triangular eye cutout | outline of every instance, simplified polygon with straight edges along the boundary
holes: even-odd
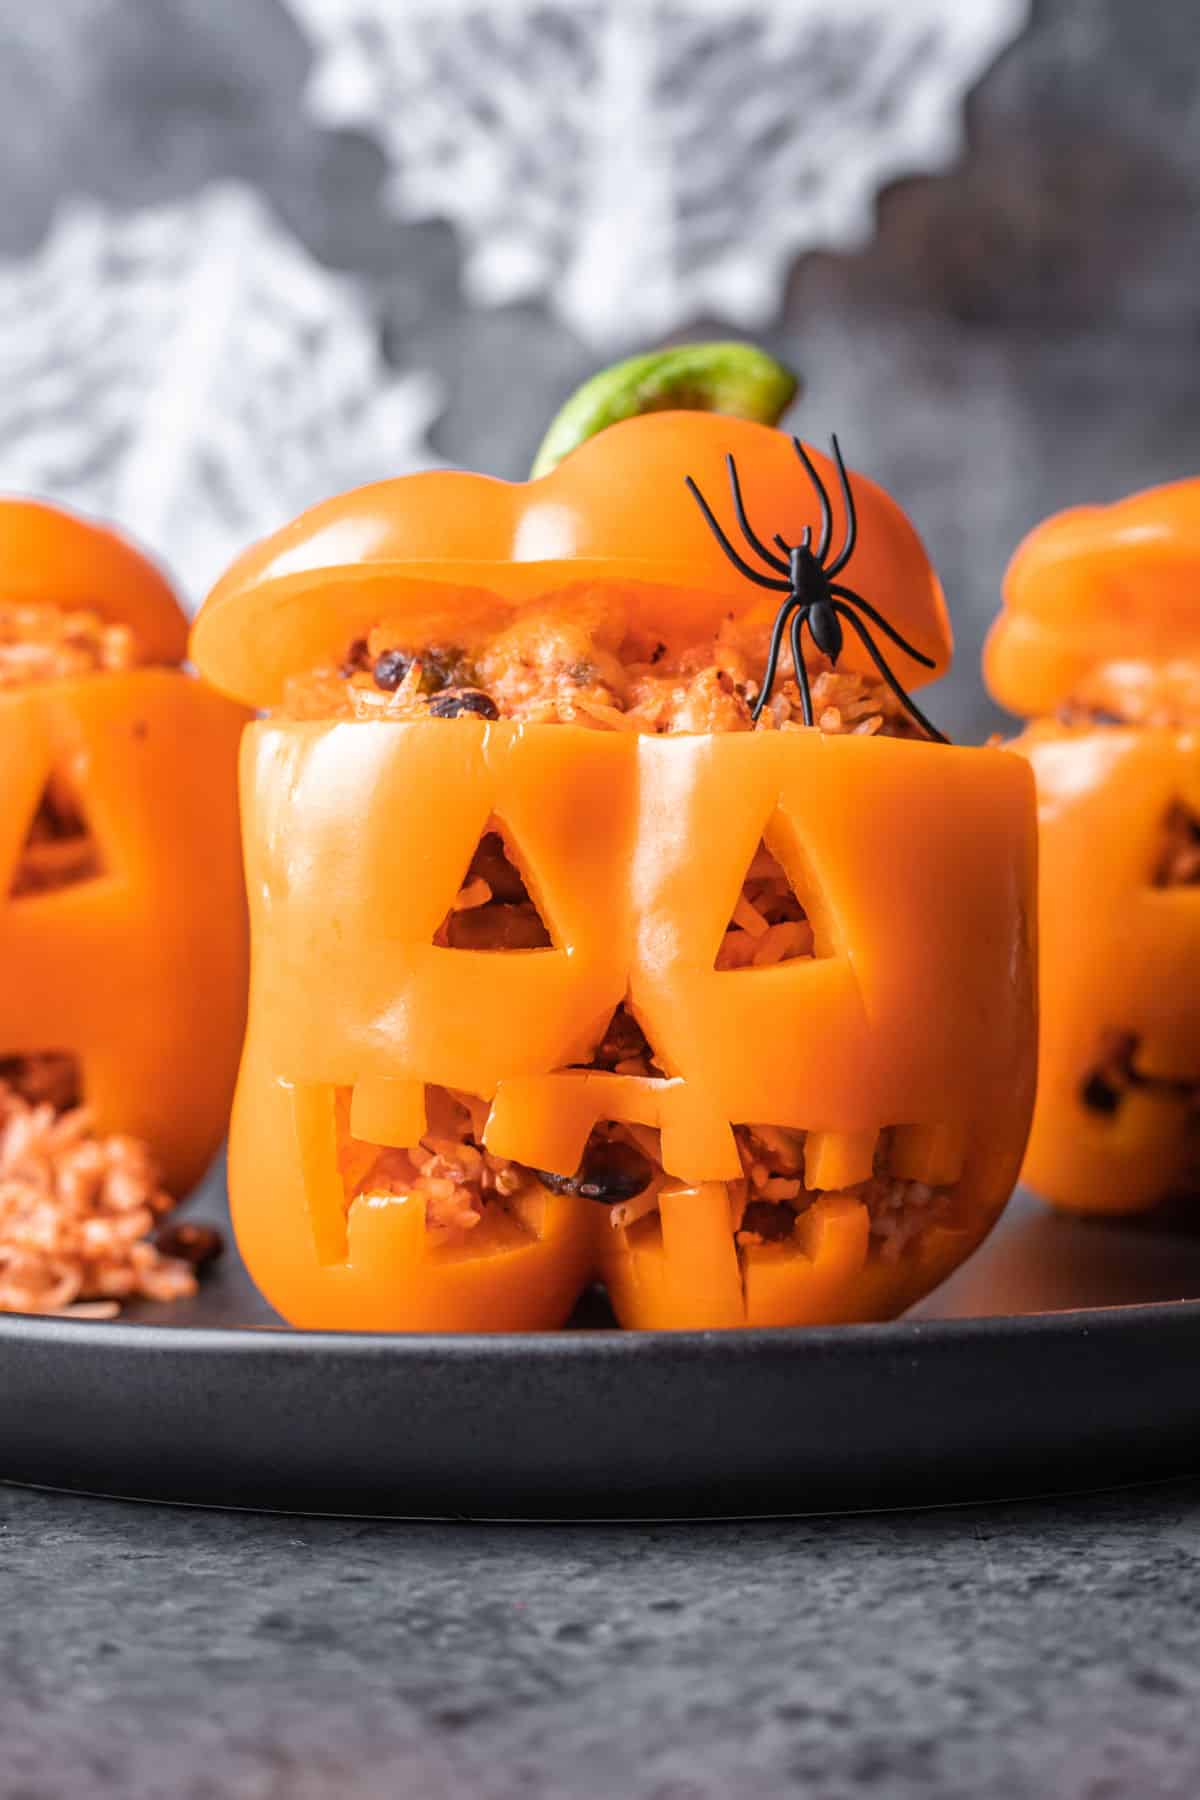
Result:
[[[631,1010],[623,1001],[616,1009],[590,1059],[586,1062],[575,1066],[640,1077],[664,1078],[665,1072],[657,1060],[657,1054]]]
[[[104,859],[87,818],[81,798],[65,775],[55,772],[47,782],[19,858],[10,887],[10,899],[33,897],[92,880],[105,873]]]
[[[71,1110],[80,1105],[83,1099],[83,1078],[79,1059],[68,1051],[44,1051],[19,1055],[0,1056],[0,1082],[13,1090],[31,1106],[49,1104],[57,1114]]]
[[[525,951],[553,948],[553,938],[519,870],[497,822],[492,819],[486,827],[453,904],[432,939],[438,947],[479,951]]]
[[[798,959],[810,960],[821,953],[817,946],[809,910],[765,840],[761,840],[750,865],[715,960],[716,971],[738,971],[767,967]]]
[[[1174,800],[1169,808],[1163,824],[1157,848],[1152,883],[1157,888],[1200,885],[1200,818],[1180,800]]]

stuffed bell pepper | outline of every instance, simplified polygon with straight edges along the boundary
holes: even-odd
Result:
[[[1195,593],[1200,570],[1200,481],[1188,480],[1135,495],[1112,506],[1074,509],[1042,523],[1016,552],[1005,581],[1005,605],[988,642],[984,669],[995,697],[1032,721],[1015,745],[1036,772],[1040,816],[1041,1054],[1038,1096],[1024,1176],[1037,1192],[1061,1207],[1083,1212],[1132,1213],[1200,1188],[1200,641]]]
[[[0,877],[4,890],[0,936],[0,1310],[53,1310],[79,1299],[143,1293],[166,1298],[191,1286],[185,1267],[167,1267],[144,1238],[155,1218],[198,1181],[224,1135],[245,1017],[246,931],[236,804],[236,749],[247,712],[183,672],[187,621],[163,576],[130,542],[90,521],[39,501],[0,498]]]
[[[912,524],[879,486],[767,423],[791,390],[779,367],[750,349],[706,346],[636,361],[589,387],[563,416],[528,484],[428,471],[332,499],[240,558],[211,595],[193,632],[193,657],[215,686],[268,714],[246,732],[241,785],[253,945],[250,1022],[231,1135],[231,1188],[238,1239],[253,1276],[285,1317],[301,1325],[375,1329],[504,1330],[561,1326],[589,1282],[602,1279],[623,1325],[721,1327],[887,1318],[911,1304],[975,1248],[1005,1203],[1023,1152],[1034,1081],[1032,779],[1020,757],[945,744],[911,695],[948,664],[951,639],[941,591]]]

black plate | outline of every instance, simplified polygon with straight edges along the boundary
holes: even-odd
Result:
[[[907,1319],[889,1325],[728,1333],[641,1334],[607,1330],[597,1301],[567,1333],[496,1337],[385,1336],[292,1332],[280,1327],[231,1253],[195,1301],[102,1323],[0,1318],[0,1479],[139,1498],[308,1512],[507,1518],[738,1516],[953,1502],[1167,1477],[1200,1469],[1200,1237],[1173,1230],[1061,1219],[1019,1194],[994,1236],[965,1269]],[[189,1208],[197,1216],[221,1216],[216,1187]]]

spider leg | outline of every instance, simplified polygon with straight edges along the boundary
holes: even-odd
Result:
[[[836,576],[849,560],[855,546],[857,531],[857,517],[851,486],[836,435],[831,439],[846,516],[846,535],[838,555],[825,571],[828,578]]]
[[[818,563],[823,563],[829,547],[832,530],[832,517],[828,494],[815,467],[798,437],[792,436],[793,446],[817,494],[821,508],[821,534],[818,548],[815,553]]]
[[[694,480],[689,475],[684,482],[698,504],[707,524],[727,558],[745,577],[761,587],[781,592],[791,593],[790,581],[765,576],[744,559],[729,540]]]
[[[850,624],[862,642],[880,675],[893,694],[933,741],[948,744],[948,739],[937,729],[900,685],[888,666],[866,627],[852,610],[841,601],[834,601],[834,610]]]
[[[769,567],[785,575],[789,573],[789,564],[775,555],[759,538],[751,526],[746,513],[734,456],[730,453],[725,458],[731,492],[738,523],[747,542]]]
[[[789,616],[798,603],[794,595],[790,595],[788,600],[780,608],[773,625],[763,677],[758,696],[751,713],[752,720],[756,723],[769,700],[774,683],[785,630]]]
[[[812,699],[808,674],[804,659],[801,640],[803,626],[808,617],[809,607],[802,607],[793,616],[791,627],[791,649],[797,681],[800,692],[803,718],[805,725],[812,726],[814,722]]]
[[[870,604],[854,591],[839,584],[831,583],[829,589],[831,594],[851,603],[861,611],[901,649],[912,659],[927,668],[935,668],[934,660],[918,650],[910,643]]]
[[[789,556],[789,573],[790,571],[790,557],[792,548],[781,535],[776,533],[773,541]],[[807,548],[811,541],[811,527],[805,526],[802,531],[799,541],[799,547]]]

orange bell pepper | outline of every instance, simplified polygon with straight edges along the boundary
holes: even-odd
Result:
[[[1200,563],[1200,480],[1187,480],[1140,492],[1110,506],[1073,508],[1050,518],[1030,533],[1015,553],[1004,580],[1004,608],[993,627],[985,649],[984,672],[990,690],[1001,704],[1026,718],[1052,714],[1062,704],[1077,703],[1140,720],[1148,692],[1159,691],[1164,680],[1175,695],[1190,693],[1192,705],[1200,705],[1200,609],[1195,592],[1195,575]]]
[[[173,666],[186,655],[187,621],[164,578],[132,544],[96,524],[40,502],[0,499],[0,548],[6,600],[86,614],[133,629],[140,666],[0,687],[0,877],[7,900],[0,915],[0,1060],[65,1054],[78,1062],[83,1096],[102,1131],[132,1134],[150,1142],[171,1191],[181,1195],[200,1177],[223,1137],[245,1015],[246,927],[238,851],[235,755],[247,712]],[[67,884],[23,892],[17,874],[39,804],[51,786],[67,789],[90,834],[89,865]]]
[[[1033,1095],[1033,787],[1026,765],[1006,753],[805,730],[663,736],[463,717],[450,720],[267,719],[247,731],[242,764],[244,839],[254,952],[249,1028],[231,1135],[230,1189],[240,1247],[262,1290],[293,1323],[337,1328],[499,1330],[561,1325],[589,1279],[603,1278],[623,1324],[674,1328],[887,1317],[938,1282],[985,1234],[1011,1191]],[[386,613],[420,643],[452,641],[470,619],[583,585],[618,585],[633,614],[663,638],[693,643],[724,618],[765,604],[719,553],[683,483],[686,473],[717,494],[735,451],[749,511],[793,536],[817,518],[787,438],[757,423],[715,415],[658,412],[611,426],[529,485],[454,473],[421,474],[367,488],[321,506],[241,558],[213,593],[193,630],[193,656],[213,683],[253,704],[274,704],[290,674],[337,660]],[[364,1146],[412,1146],[426,1133],[428,1094],[441,1087],[481,1098],[483,1152],[545,1173],[456,1242],[436,1241],[417,1194],[354,1191]],[[911,525],[888,495],[856,475],[859,523],[854,585],[943,668],[950,637],[940,589]],[[551,935],[550,947],[498,953],[434,943],[483,833],[498,820]],[[731,1128],[756,1119],[804,1133],[805,1183],[819,1193],[787,1243],[735,1243],[729,1188],[743,1173]],[[717,948],[760,838],[786,871],[813,928],[814,955],[770,968],[714,969]],[[603,1208],[559,1186],[577,1170],[592,1126],[613,1119],[660,1132],[664,1179],[656,1211],[615,1230]],[[933,1227],[894,1257],[881,1248],[860,1194],[887,1131],[893,1177],[949,1196]],[[581,1066],[622,1002],[652,1043],[659,1072],[648,1077]]]
[[[1109,507],[1071,510],[1043,523],[1019,547],[1005,579],[1005,605],[985,648],[985,672],[995,697],[1034,720],[1014,745],[1035,771],[1039,797],[1041,981],[1040,1078],[1024,1177],[1043,1197],[1071,1211],[1124,1213],[1145,1210],[1196,1178],[1196,1096],[1200,1088],[1200,903],[1190,843],[1200,839],[1200,658],[1195,594],[1200,562],[1200,481],[1186,481],[1138,494]]]

